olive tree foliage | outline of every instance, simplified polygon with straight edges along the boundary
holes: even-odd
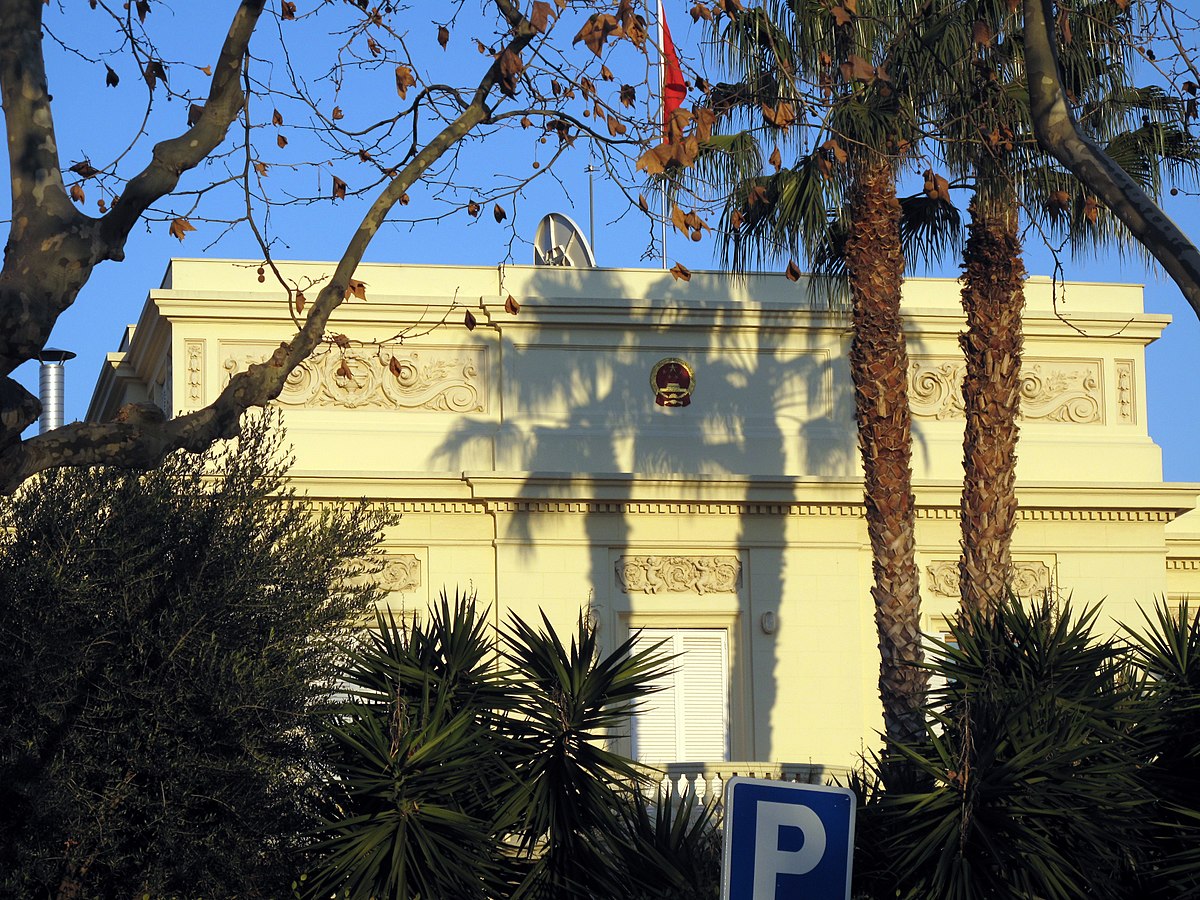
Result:
[[[241,413],[277,397],[288,375],[324,342],[344,338],[326,333],[330,315],[346,298],[369,299],[367,286],[353,277],[369,246],[387,224],[421,225],[451,215],[505,219],[531,178],[544,177],[572,144],[588,142],[613,176],[627,175],[642,146],[658,139],[660,128],[646,78],[655,48],[645,0],[446,0],[407,5],[389,0],[173,0],[86,0],[0,0],[0,77],[11,193],[0,294],[0,490],[8,494],[31,474],[65,464],[155,465],[173,450],[198,451],[237,432]],[[76,423],[26,440],[21,434],[40,412],[38,400],[10,377],[16,366],[39,357],[57,320],[77,305],[83,315],[100,301],[85,290],[97,266],[122,261],[131,233],[139,227],[156,228],[193,243],[249,230],[262,251],[262,277],[275,279],[296,325],[269,359],[236,375],[210,406],[169,420],[149,408],[129,409],[109,423]],[[275,215],[286,206],[329,218],[328,203],[353,208],[356,220],[340,238],[323,222],[338,259],[320,283],[290,283],[277,271],[271,256],[288,238],[274,231]],[[125,91],[122,110],[134,110],[128,134],[104,144],[121,125],[107,122],[87,137],[107,154],[59,145],[53,93],[70,92],[73,98]],[[487,154],[488,182],[466,186],[459,156],[474,144],[506,140],[505,152]],[[185,14],[227,23],[222,43],[210,47],[185,24]],[[90,64],[88,78],[53,79],[63,57]]]
[[[1047,0],[1023,0],[1025,57],[1028,73],[1031,113],[1039,144],[1091,190],[1121,221],[1173,279],[1196,314],[1200,317],[1200,250],[1155,201],[1108,153],[1085,134],[1062,81],[1057,51],[1058,41],[1070,38],[1063,34],[1062,21],[1069,4]],[[1146,60],[1156,66],[1190,110],[1184,122],[1196,120],[1196,99],[1200,84],[1200,59],[1196,42],[1200,21],[1185,5],[1164,0],[1113,0],[1125,8],[1135,4],[1142,17],[1143,27],[1138,48]]]
[[[0,587],[6,610],[0,624],[0,894],[6,897],[284,896],[298,868],[303,833],[318,823],[329,788],[320,755],[322,710],[330,701],[345,645],[375,606],[378,540],[390,517],[363,502],[317,509],[285,487],[287,462],[276,423],[260,416],[245,426],[241,439],[198,455],[176,452],[148,474],[121,468],[60,468],[32,478],[0,506]]]

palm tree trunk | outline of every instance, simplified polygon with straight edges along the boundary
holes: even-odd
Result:
[[[915,559],[915,502],[911,482],[911,424],[907,385],[909,365],[900,312],[903,261],[900,242],[900,206],[895,193],[894,172],[885,157],[860,161],[849,195],[851,231],[846,247],[854,325],[849,360],[855,391],[855,411],[863,466],[865,513],[873,556],[874,585],[872,589],[881,658],[879,682],[887,741],[912,743],[924,737],[923,702],[928,673],[918,667],[923,659],[918,574]]]
[[[964,484],[961,502],[962,554],[960,561],[960,595],[963,610],[993,611],[1003,600],[1012,574],[1011,541],[1016,519],[1015,469],[1021,378],[1023,287],[1024,271],[1015,202],[985,203],[977,197],[971,208],[972,218],[965,250],[962,301],[969,330],[959,337],[967,365],[963,388],[966,417],[964,436]]]

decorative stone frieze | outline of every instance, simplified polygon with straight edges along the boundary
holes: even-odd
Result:
[[[352,581],[359,583],[373,583],[386,593],[403,593],[415,591],[422,586],[422,562],[415,554],[385,554],[383,565],[379,571],[370,575],[363,574],[354,576]]]
[[[735,593],[740,583],[741,565],[737,556],[706,556],[696,557],[674,556],[634,556],[618,558],[615,568],[618,582],[625,593],[698,593]]]
[[[203,405],[205,393],[204,386],[204,372],[205,340],[188,340],[185,345],[186,381],[186,403],[189,410],[199,409]]]
[[[485,387],[482,374],[485,351],[481,348],[457,348],[452,351],[355,348],[321,353],[306,360],[290,374],[277,401],[282,406],[399,409],[462,413],[483,412],[486,406]],[[230,376],[251,364],[269,358],[268,350],[229,353],[223,366]]]
[[[414,554],[387,555],[382,571],[377,576],[377,582],[382,589],[389,592],[409,592],[417,590],[422,585],[422,569],[421,560]]]
[[[1134,361],[1129,359],[1119,359],[1115,361],[1117,388],[1117,417],[1120,422],[1130,424],[1135,423]]]
[[[1097,424],[1103,421],[1103,404],[1100,363],[1096,361],[1075,361],[1071,366],[1027,359],[1022,368],[1019,418],[1024,421],[1081,424]],[[910,404],[913,417],[940,420],[961,419],[965,417],[962,389],[966,366],[962,361],[931,358],[914,358],[909,381]]]
[[[1014,562],[1011,582],[1013,590],[1019,597],[1031,597],[1040,595],[1052,587],[1052,573],[1049,565],[1041,560]],[[940,560],[929,564],[926,568],[927,587],[932,594],[948,597],[960,597],[960,581],[959,564],[957,560]]]

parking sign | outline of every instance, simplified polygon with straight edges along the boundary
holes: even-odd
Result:
[[[726,785],[722,900],[850,900],[856,796],[851,789],[740,777],[732,777]]]

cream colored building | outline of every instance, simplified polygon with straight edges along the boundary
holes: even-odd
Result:
[[[370,497],[403,513],[386,538],[393,605],[419,610],[443,587],[467,586],[502,619],[510,608],[529,618],[540,608],[565,629],[585,608],[610,642],[641,628],[683,654],[675,688],[663,693],[634,730],[639,755],[689,771],[749,771],[747,761],[837,767],[852,763],[880,729],[870,556],[864,524],[847,354],[848,317],[821,308],[784,277],[695,273],[688,284],[662,271],[507,266],[488,268],[364,265],[358,273],[367,295],[343,304],[330,328],[352,341],[347,351],[331,345],[294,375],[279,400],[296,454],[295,481],[314,498]],[[1147,434],[1144,351],[1170,319],[1144,313],[1140,286],[1060,284],[1058,317],[1049,280],[1029,280],[1018,480],[1021,510],[1015,541],[1016,583],[1026,594],[1053,588],[1082,604],[1104,600],[1106,616],[1135,622],[1137,605],[1161,595],[1200,594],[1200,527],[1172,521],[1195,507],[1200,485],[1162,483],[1159,449]],[[176,260],[101,373],[88,418],[106,420],[126,401],[151,399],[170,413],[206,405],[234,372],[266,357],[291,330],[282,293],[244,261]],[[919,555],[926,627],[936,634],[955,609],[962,424],[959,286],[949,279],[910,279],[904,287],[910,351]],[[657,362],[679,358],[695,373],[690,406],[657,406],[651,378]],[[332,271],[327,263],[288,263],[281,269],[299,284],[317,282]],[[469,308],[479,324],[469,332],[456,305]]]

